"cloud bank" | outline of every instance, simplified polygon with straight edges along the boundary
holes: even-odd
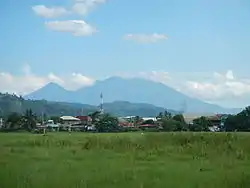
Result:
[[[14,93],[18,94],[23,95],[30,93],[42,87],[51,82],[57,83],[66,89],[70,90],[74,90],[79,88],[82,87],[88,86],[93,84],[95,80],[80,73],[70,73],[62,75],[55,75],[54,73],[50,73],[47,75],[41,76],[33,73],[30,68],[29,65],[25,64],[22,68],[21,70],[22,74],[20,75],[14,75],[8,72],[0,72],[0,92],[5,92]]]

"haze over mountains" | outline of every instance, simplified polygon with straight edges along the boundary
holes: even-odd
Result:
[[[85,104],[96,105],[100,104],[100,94],[103,93],[104,101],[108,103],[116,101],[127,101],[133,103],[145,103],[150,104],[168,109],[172,109],[178,111],[184,111],[188,113],[237,113],[241,109],[227,109],[214,104],[210,104],[202,101],[198,99],[187,96],[161,83],[157,83],[152,81],[136,78],[130,79],[126,79],[118,77],[112,77],[102,81],[97,81],[94,85],[87,87],[81,88],[75,91],[69,91],[58,85],[54,83],[50,83],[42,88],[24,97],[27,99],[39,100],[44,99],[49,101],[68,102],[80,103]]]

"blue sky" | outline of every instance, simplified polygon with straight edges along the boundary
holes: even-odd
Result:
[[[141,0],[135,1],[127,0],[36,0],[17,1],[13,0],[1,0],[0,5],[0,19],[2,26],[0,32],[0,71],[4,76],[8,75],[9,82],[12,86],[9,90],[7,86],[0,89],[18,92],[29,92],[39,87],[47,81],[53,79],[66,86],[71,84],[66,84],[64,80],[69,80],[70,75],[76,75],[88,82],[87,78],[95,80],[109,76],[123,74],[135,76],[137,75],[165,83],[181,91],[190,91],[189,94],[207,101],[215,102],[227,106],[235,106],[244,105],[250,102],[246,97],[250,89],[248,73],[250,55],[249,51],[250,47],[250,1],[246,0],[191,0],[187,1],[179,0]],[[15,83],[9,77],[28,79],[29,86],[15,88]],[[71,20],[77,20],[83,27],[75,28],[75,22]],[[214,91],[207,97],[207,90],[212,87]],[[40,85],[30,83],[38,78]],[[218,91],[220,95],[214,98],[213,92]],[[232,97],[237,98],[238,103],[232,103]],[[226,96],[230,96],[227,101],[220,101]],[[85,85],[78,80],[78,87]],[[240,93],[234,91],[240,89],[245,90]]]

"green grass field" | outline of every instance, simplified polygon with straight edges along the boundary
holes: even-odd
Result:
[[[0,188],[76,188],[81,187],[96,188],[100,187],[107,188],[125,188],[129,187],[142,188],[160,187],[179,188],[250,188],[250,134],[243,133],[146,133],[142,136],[140,133],[98,134],[73,133],[69,135],[66,133],[50,133],[46,136],[22,133],[4,133],[0,135]]]

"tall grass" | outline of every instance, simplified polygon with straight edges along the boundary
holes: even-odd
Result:
[[[70,187],[164,187],[199,187],[206,188],[214,187],[223,188],[230,187],[235,188],[240,187],[244,188],[250,186],[250,135],[245,133],[146,133],[142,135],[138,133],[104,134],[84,134],[74,133],[70,135],[63,133],[52,133],[47,136],[24,134],[0,134],[0,181],[0,187]]]

